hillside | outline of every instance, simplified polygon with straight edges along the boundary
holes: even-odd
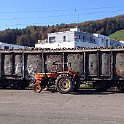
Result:
[[[0,42],[2,42],[14,44],[24,45],[33,47],[38,40],[43,40],[47,38],[47,33],[51,33],[61,31],[66,31],[77,26],[77,24],[81,31],[86,32],[93,33],[97,33],[109,36],[111,34],[117,31],[124,29],[124,15],[122,15],[118,16],[109,18],[102,19],[100,20],[88,21],[76,24],[77,23],[71,24],[58,24],[51,26],[27,26],[26,28],[22,29],[8,29],[1,31],[0,32]]]
[[[108,36],[112,39],[115,39],[120,41],[120,40],[124,41],[124,29],[122,30],[116,31],[116,32]]]

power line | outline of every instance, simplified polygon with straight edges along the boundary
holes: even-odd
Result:
[[[1,13],[5,13],[3,14],[8,13],[42,13],[55,12],[68,11],[74,11],[74,9],[66,9],[64,10],[50,10],[46,11],[48,10],[42,10],[44,11],[40,10],[28,11],[17,11],[5,12],[6,11],[0,12]]]
[[[31,18],[35,19],[39,18],[37,19],[42,18],[50,18],[63,17],[70,16],[74,16],[76,14],[68,14],[66,15],[60,15],[52,16],[54,15],[41,17],[40,16],[36,17],[21,17],[17,18],[19,17],[15,18],[17,17],[13,18],[1,18],[0,20],[4,20],[2,21],[8,20],[12,20],[25,19],[33,19]]]
[[[1,21],[4,20],[2,21],[9,20],[14,20],[27,19],[39,19],[43,18],[41,19],[49,18],[53,18],[62,17],[75,16],[77,15],[78,16],[78,20],[79,20],[79,16],[84,15],[94,14],[103,13],[108,13],[115,12],[124,11],[124,9],[122,10],[118,10],[106,11],[92,12],[90,12],[82,14],[68,14],[62,15],[58,15],[52,16],[54,15],[41,17],[40,16],[36,17],[21,17],[17,18],[19,17],[15,18],[17,17],[13,18],[2,18],[0,19]]]
[[[2,21],[9,20],[13,20],[28,19],[43,19],[41,20],[48,18],[52,18],[65,17],[69,17],[72,16],[70,17],[78,16],[78,23],[83,21],[79,21],[80,16],[85,15],[95,14],[104,13],[108,13],[119,12],[124,11],[124,9],[115,10],[107,11],[103,11],[89,12],[82,14],[78,14],[76,9],[75,8],[75,13],[73,14],[67,14],[63,15],[65,14],[61,15],[54,15],[43,17],[40,16],[36,17],[26,17],[12,18],[1,18],[0,20]],[[28,24],[18,23],[12,25],[17,25],[15,26],[19,25],[18,26],[24,25],[28,26],[26,25],[39,25],[37,24],[42,25],[40,24],[45,25],[47,25],[45,24],[47,23],[42,21],[42,23],[37,22],[32,24]],[[56,24],[54,23],[59,24],[63,23],[63,21],[62,22],[60,21],[59,23],[55,22],[46,22],[48,23],[53,23],[54,26]],[[77,21],[73,22],[75,21],[72,22],[67,22],[69,23],[77,23]],[[67,23],[66,21],[66,23],[64,22],[66,25]],[[6,25],[7,27],[7,24]],[[8,25],[9,27],[9,24]]]
[[[124,6],[109,6],[107,7],[103,7],[93,8],[81,9],[78,10],[91,10],[104,9],[110,9],[120,7],[124,7]]]
[[[80,17],[80,15],[93,14],[104,13],[108,13],[115,12],[124,11],[124,10],[114,10],[110,11],[105,11],[97,12],[93,12],[89,13],[91,12],[83,14],[78,14]]]
[[[120,7],[124,7],[124,6],[108,6],[106,7],[91,8],[85,8],[81,9],[83,8],[77,9],[78,8],[69,9],[65,9],[51,10],[40,10],[26,11],[8,11],[10,12],[5,11],[1,11],[0,13],[8,14],[9,12],[9,14],[12,13],[43,13],[56,12],[60,12],[64,11],[62,12],[66,11],[70,11],[77,12],[79,10],[80,11],[85,10],[89,11],[90,10],[105,9],[110,9]]]

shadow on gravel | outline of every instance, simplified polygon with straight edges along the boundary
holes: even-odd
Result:
[[[80,89],[76,92],[72,92],[71,94],[76,95],[107,95],[119,93],[123,93],[124,95],[124,92],[118,91],[113,91],[109,90],[105,92],[99,92],[94,89]]]
[[[29,88],[23,89],[11,88],[1,88],[0,86],[0,90],[34,90]]]
[[[94,89],[82,89],[84,88],[80,89],[76,92],[72,92],[69,94],[76,95],[105,95],[118,94],[124,94],[124,92],[117,90],[115,90],[111,89],[113,90],[109,89],[108,91],[102,92],[97,91]],[[52,89],[50,89],[46,91],[41,91],[41,93],[58,93],[54,88]],[[15,89],[9,88],[3,89],[5,88],[0,88],[0,90],[13,90],[22,91],[19,89]],[[27,88],[23,90],[26,90],[24,91],[32,90],[33,93],[33,89],[31,88]]]

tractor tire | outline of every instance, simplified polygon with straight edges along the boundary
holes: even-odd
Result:
[[[66,94],[71,92],[72,90],[73,92],[74,86],[74,81],[71,77],[64,75],[66,76],[62,75],[64,76],[59,76],[56,80],[56,87],[58,92],[62,94]]]
[[[42,91],[42,88],[40,84],[36,83],[36,85],[35,83],[33,88],[34,92],[39,93]]]

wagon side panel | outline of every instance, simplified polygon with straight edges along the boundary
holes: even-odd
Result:
[[[118,78],[123,78],[124,80],[124,52],[117,52],[115,56],[116,56],[116,61],[115,66],[116,70],[116,74]]]
[[[64,60],[63,53],[45,53],[44,56],[45,66],[46,72],[51,72],[60,71],[58,72],[63,71],[64,66],[64,62],[63,64]]]
[[[84,57],[83,52],[81,53],[68,53],[66,54],[67,60],[66,58],[68,65],[68,69],[71,70],[76,71],[74,72],[79,72],[79,74],[84,75]]]
[[[97,56],[97,52],[91,53],[92,52],[86,54],[86,60],[85,58],[86,62],[86,66],[85,64],[86,68],[85,66],[86,70],[87,76],[97,76],[98,72],[98,65],[97,67],[98,63]]]
[[[26,70],[25,75],[25,76],[29,76],[33,75],[38,72],[41,72],[42,68],[42,54],[25,54],[25,62],[26,60],[25,64],[27,64],[23,66],[25,66],[25,72]]]

